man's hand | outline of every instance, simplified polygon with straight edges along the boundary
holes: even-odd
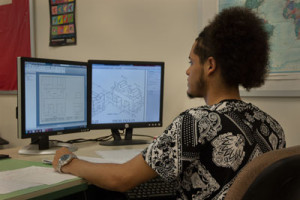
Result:
[[[57,150],[53,160],[52,163],[53,168],[56,170],[57,170],[58,162],[61,156],[66,154],[70,154],[73,153],[66,148],[67,147],[62,147],[61,149]]]

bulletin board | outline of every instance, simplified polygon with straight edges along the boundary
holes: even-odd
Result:
[[[30,26],[30,0],[0,0],[0,65],[0,93],[16,93],[17,87],[17,56],[31,57],[31,49]]]

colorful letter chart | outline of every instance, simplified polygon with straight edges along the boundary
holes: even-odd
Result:
[[[75,15],[75,0],[49,0],[50,8],[50,25],[51,23],[50,32],[50,46],[54,46],[75,45],[76,43],[76,36]]]

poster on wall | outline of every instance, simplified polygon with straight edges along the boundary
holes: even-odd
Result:
[[[52,46],[76,45],[76,36],[75,15],[75,0],[49,0],[50,8],[50,40],[49,45]]]

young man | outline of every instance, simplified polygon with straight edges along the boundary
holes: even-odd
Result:
[[[67,149],[58,150],[53,162],[53,167],[64,173],[70,173],[81,177],[102,188],[118,191],[125,191],[158,175],[167,180],[178,182],[178,199],[222,199],[238,173],[249,161],[261,154],[271,150],[285,147],[285,140],[283,130],[276,120],[252,104],[243,102],[239,96],[239,84],[248,90],[254,87],[258,87],[262,85],[266,76],[269,52],[268,35],[261,20],[248,9],[236,7],[224,10],[216,16],[212,22],[201,32],[193,45],[189,56],[190,66],[186,72],[188,79],[188,87],[187,94],[191,97],[203,97],[207,105],[190,109],[180,114],[166,129],[163,134],[159,137],[140,154],[125,164],[95,164],[73,158]],[[59,159],[63,159],[72,160],[64,163],[62,167],[57,168]]]

